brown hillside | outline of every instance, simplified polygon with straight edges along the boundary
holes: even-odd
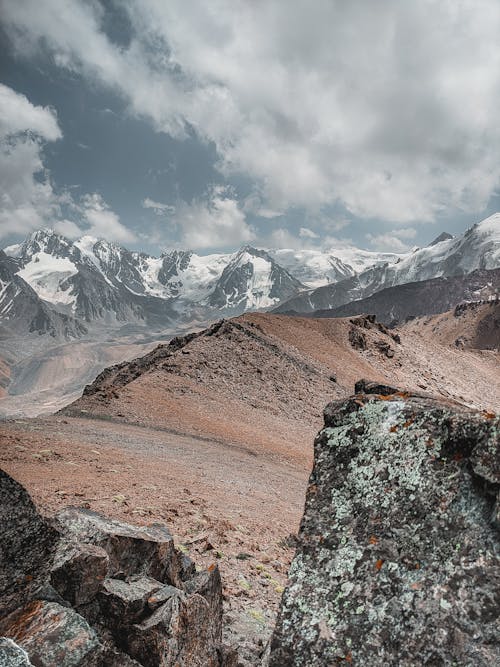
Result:
[[[146,357],[105,370],[86,390],[83,397],[63,411],[67,414],[96,416],[176,430],[180,432],[218,438],[240,445],[304,456],[304,442],[309,442],[319,425],[322,407],[329,401],[348,394],[358,378],[365,377],[466,402],[482,409],[499,409],[500,391],[495,358],[470,350],[448,345],[442,336],[434,335],[431,325],[419,321],[401,330],[401,342],[395,342],[393,333],[366,318],[314,319],[265,314],[250,314],[216,324],[203,332],[158,347]],[[447,321],[454,315],[438,316]]]

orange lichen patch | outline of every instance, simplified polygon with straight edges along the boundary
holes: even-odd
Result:
[[[413,590],[417,590],[421,589],[422,585],[422,584],[418,582],[414,582],[416,583],[411,584],[410,588]]]
[[[215,570],[216,566],[216,565],[217,564],[213,563],[211,564],[207,567],[207,569],[210,573],[211,572]]]
[[[416,563],[415,565],[415,569],[417,570],[420,569],[420,563]]]
[[[487,419],[494,419],[496,416],[497,415],[493,412],[487,411],[486,410],[482,412],[482,416]]]
[[[415,418],[411,417],[403,423],[403,428],[408,428],[414,421],[414,419]]]
[[[345,657],[344,660],[348,663],[352,663],[352,653],[350,652],[348,652]]]
[[[371,537],[370,535],[369,542],[370,544],[375,545],[378,543],[378,538],[376,536],[372,535]]]
[[[375,568],[379,572],[382,567],[384,563],[384,561],[383,559],[379,559],[376,561]]]
[[[404,392],[397,392],[393,395],[401,398],[407,399],[410,397],[410,393],[406,392],[402,391]]]
[[[4,630],[5,635],[17,641],[21,641],[28,634],[27,629],[31,622],[39,613],[43,604],[41,601],[34,601],[28,605],[24,611],[21,614],[17,615],[13,623]]]
[[[392,433],[397,432],[398,428],[398,426],[396,425],[394,425],[390,427],[389,431]]]

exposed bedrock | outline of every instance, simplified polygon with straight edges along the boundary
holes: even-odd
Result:
[[[158,667],[230,667],[236,664],[236,654],[222,645],[222,589],[218,568],[197,572],[192,561],[175,548],[172,537],[165,525],[156,524],[137,527],[82,509],[70,507],[60,512],[53,522],[41,517],[24,488],[0,470],[0,667],[30,666],[39,667]]]
[[[308,488],[297,551],[293,560],[268,658],[270,667],[310,667],[342,664],[401,667],[418,665],[476,667],[500,664],[500,573],[499,550],[500,507],[500,419],[493,414],[473,412],[457,404],[443,403],[425,396],[410,395],[365,381],[357,383],[359,393],[346,400],[328,404],[324,414],[325,425],[315,441],[315,461]]]

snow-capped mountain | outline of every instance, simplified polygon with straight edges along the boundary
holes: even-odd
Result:
[[[234,309],[242,311],[253,309],[261,309],[268,308],[302,290],[304,286],[281,266],[264,250],[258,250],[249,246],[245,246],[233,256],[224,269],[212,292],[207,300],[208,305],[225,311]]]
[[[2,327],[2,333],[4,337],[35,333],[40,334],[47,334],[55,338],[71,339],[80,337],[87,333],[86,327],[78,320],[66,314],[60,313],[49,306],[37,293],[17,272],[19,267],[17,262],[0,250],[0,323]]]
[[[237,314],[249,309],[262,309],[272,307],[305,287],[263,251],[248,246],[233,254],[216,254],[201,256],[192,252],[175,250],[156,257],[137,252],[132,252],[116,244],[86,236],[72,242],[50,230],[40,230],[29,236],[24,243],[4,249],[10,255],[11,271],[31,289],[46,306],[54,311],[83,321],[90,326],[120,327],[126,324],[166,327],[185,319],[212,319],[224,314]]]
[[[303,284],[310,288],[316,288],[331,283],[336,283],[353,276],[372,266],[395,262],[405,257],[405,254],[374,252],[364,250],[348,246],[333,249],[327,252],[313,249],[294,250],[288,249],[277,249],[267,250],[270,256]]]
[[[1,258],[2,270],[0,323],[12,330],[51,332],[53,336],[73,337],[98,328],[107,332],[129,326],[156,330],[194,321],[204,322],[250,310],[275,308],[280,312],[292,311],[305,312],[338,307],[351,301],[365,298],[387,287],[436,278],[466,274],[478,269],[500,268],[500,214],[495,214],[456,238],[443,233],[428,246],[407,254],[377,253],[345,247],[326,252],[310,250],[260,250],[248,245],[234,253],[222,253],[203,256],[187,251],[174,250],[157,257],[127,249],[104,240],[85,236],[73,242],[49,230],[40,230],[30,235],[25,242],[5,249]],[[31,311],[35,313],[28,324],[26,319]]]
[[[397,285],[427,280],[433,278],[457,276],[469,273],[477,269],[492,269],[500,267],[500,212],[482,221],[477,223],[462,235],[455,237],[443,235],[424,248],[420,248],[392,263],[374,265],[358,274],[332,285],[328,285],[300,294],[277,307],[277,312],[310,312],[316,310],[333,309],[352,301],[368,297],[383,289]]]

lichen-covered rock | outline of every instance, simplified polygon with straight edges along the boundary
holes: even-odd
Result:
[[[39,515],[25,488],[0,469],[0,617],[21,606],[34,597],[38,589],[44,586],[48,581],[50,569],[58,533],[50,524]]]
[[[4,637],[0,637],[0,667],[33,667],[32,663],[29,660],[28,654],[12,640]]]
[[[475,413],[455,404],[445,404],[427,397],[389,391],[382,394],[359,394],[345,401],[330,404],[325,411],[325,427],[315,441],[315,461],[307,493],[305,511],[301,525],[299,544],[290,572],[270,650],[270,667],[310,667],[343,664],[395,667],[408,667],[417,665],[479,667],[500,664],[500,578],[498,513],[498,493],[500,486],[500,419],[490,414]]]

